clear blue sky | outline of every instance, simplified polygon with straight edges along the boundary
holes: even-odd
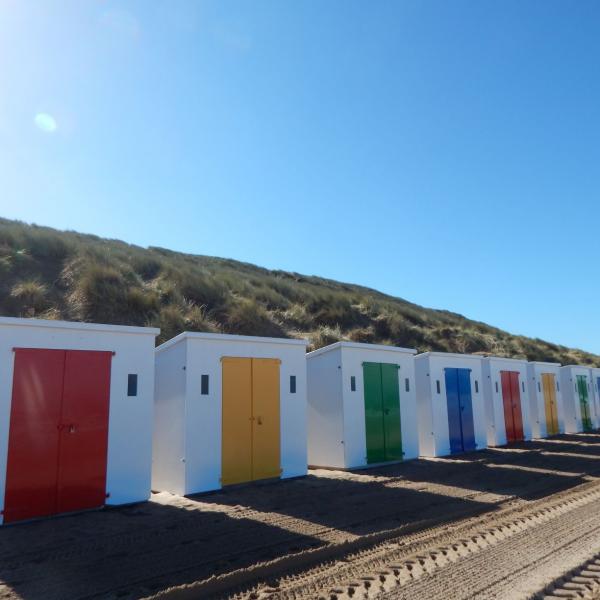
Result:
[[[449,309],[503,328],[600,353],[600,3],[596,1],[510,0],[431,1],[261,0],[200,2],[171,0],[135,1],[0,0],[0,216],[201,254],[230,257],[262,265],[364,284],[427,306]]]

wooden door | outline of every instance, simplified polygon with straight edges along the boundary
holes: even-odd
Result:
[[[56,493],[58,462],[59,426],[61,422],[61,407],[65,350],[16,349],[15,354],[5,493],[4,518],[5,523],[56,514]]]
[[[252,479],[255,480],[279,477],[281,472],[280,459],[280,361],[276,359],[260,359],[254,358],[252,362]]]
[[[58,470],[57,485],[57,509],[59,513],[104,506],[106,495],[106,477],[107,465],[110,380],[112,353],[108,352],[76,351],[67,351],[64,368],[62,405],[59,432]]]
[[[248,358],[233,358],[227,357],[222,359],[222,472],[221,483],[226,485],[250,481],[252,477],[252,360]]]

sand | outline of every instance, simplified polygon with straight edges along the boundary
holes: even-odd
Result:
[[[600,433],[564,436],[442,459],[413,461],[370,470],[349,472],[314,470],[307,477],[288,481],[260,483],[184,499],[164,493],[154,494],[151,502],[2,527],[0,531],[0,599],[118,598],[123,599],[154,597],[175,599],[231,596],[265,598],[333,598],[339,584],[338,598],[348,593],[347,583],[362,567],[368,582],[378,555],[382,568],[391,561],[407,561],[415,548],[425,549],[447,543],[469,531],[480,532],[497,526],[504,519],[528,518],[533,511],[593,492],[600,482]],[[425,585],[426,578],[399,582],[392,577],[385,587],[357,585],[355,599],[362,586],[376,597],[385,593],[401,598],[408,585]],[[573,541],[572,562],[594,550],[594,537],[577,545],[578,534]],[[560,560],[535,580],[535,588],[555,578]],[[452,580],[462,560],[451,565],[437,565],[428,578],[445,570]],[[494,556],[516,556],[513,541],[502,551],[502,545],[494,546]],[[517,571],[516,563],[531,570],[524,559],[512,559],[501,568],[508,572]],[[590,499],[587,529],[593,528],[600,506],[595,513]],[[530,585],[519,590],[520,594],[533,593]],[[413,589],[412,597],[436,597],[423,595]],[[443,577],[435,589],[444,590]],[[550,545],[550,555],[559,551]],[[531,530],[522,534],[533,539]],[[542,532],[539,539],[551,539]],[[354,567],[355,574],[344,571]]]

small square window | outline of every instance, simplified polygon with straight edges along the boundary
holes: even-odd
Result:
[[[133,397],[137,396],[138,380],[138,374],[128,374],[128,382],[127,393],[128,397]]]
[[[350,381],[350,387],[352,392],[356,391],[356,380],[355,376],[351,376]]]
[[[201,376],[201,395],[208,395],[209,393],[209,376],[208,374],[204,374],[202,375]]]
[[[295,375],[291,375],[290,378],[290,392],[291,394],[295,394],[296,392],[296,377]]]
[[[410,391],[410,383],[408,378],[405,378],[405,391],[408,392]]]
[[[478,382],[479,381],[475,380],[475,393],[479,393],[479,389]]]
[[[436,380],[436,384],[437,394],[440,394],[441,392],[440,380]]]

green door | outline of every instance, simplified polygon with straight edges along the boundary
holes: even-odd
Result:
[[[398,372],[399,368],[397,365],[381,363],[381,367],[383,416],[384,420],[385,460],[391,461],[396,460],[402,460],[401,420],[399,391]]]
[[[583,430],[587,432],[592,430],[592,424],[590,414],[587,381],[587,377],[584,375],[576,375],[577,383],[577,388],[580,402]]]
[[[365,412],[366,435],[367,455],[367,463],[376,463],[385,461],[385,442],[383,422],[381,366],[379,363],[363,363],[364,394]]]
[[[367,454],[367,460],[369,464],[402,459],[402,451],[400,405],[398,377],[398,365],[382,363],[372,363],[364,362],[363,367],[365,414]]]

